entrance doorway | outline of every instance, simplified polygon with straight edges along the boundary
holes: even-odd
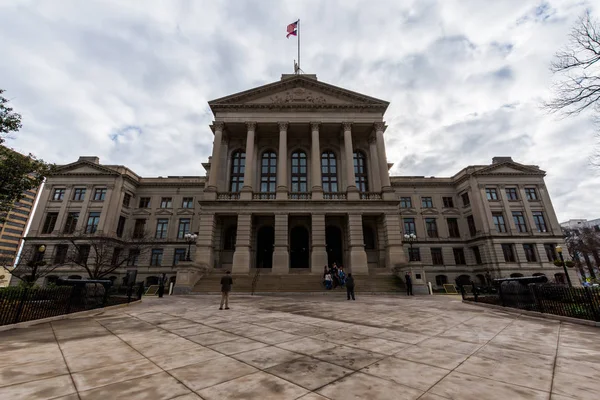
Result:
[[[290,234],[290,268],[309,268],[309,231],[303,226],[297,226],[292,228]]]
[[[272,268],[272,258],[274,247],[274,228],[271,226],[263,226],[258,230],[257,234],[256,257],[256,268]]]
[[[326,240],[328,260],[328,265],[331,266],[335,261],[338,265],[342,265],[344,260],[343,257],[343,240],[342,233],[341,229],[335,226],[326,226]]]

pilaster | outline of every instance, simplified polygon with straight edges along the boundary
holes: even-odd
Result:
[[[98,231],[107,234],[113,233],[109,231],[111,231],[111,225],[106,221],[111,221],[110,216],[112,213],[112,209],[114,208],[118,209],[118,207],[114,207],[111,203],[113,193],[114,189],[114,185],[107,185],[107,192],[104,200],[102,204],[101,214],[98,229]]]
[[[279,130],[279,151],[277,163],[277,189],[276,198],[279,200],[287,200],[288,194],[288,182],[287,184],[288,177],[287,168],[288,164],[287,151],[287,134],[288,122],[278,122]]]
[[[275,214],[274,239],[274,246],[272,270],[272,274],[280,275],[289,273],[289,259],[288,218],[288,214]]]
[[[343,122],[344,147],[345,159],[346,176],[347,192],[347,200],[359,200],[359,195],[358,190],[356,186],[356,181],[354,167],[354,158],[353,156],[354,152],[352,140],[352,129],[351,131],[352,123],[350,122]]]
[[[389,175],[385,145],[384,136],[383,136],[385,129],[385,122],[375,122],[374,127],[376,134],[376,145],[377,149],[382,189],[391,188],[391,184]]]
[[[397,214],[386,214],[383,219],[386,242],[385,262],[386,268],[392,270],[396,267],[399,267],[407,263],[407,258],[403,247],[402,238],[402,231],[400,225],[400,216]]]
[[[512,214],[512,211],[510,206],[510,202],[508,201],[504,185],[499,185],[500,194],[502,201],[504,209],[505,224],[506,224],[508,232],[513,236],[517,231]]]
[[[43,220],[48,206],[48,202],[51,194],[51,186],[47,184],[44,186],[44,190],[40,190],[38,193],[39,198],[38,203],[38,207],[31,217],[31,223],[29,232],[28,236],[37,236],[39,231],[41,233]],[[56,225],[54,229],[54,233],[58,232],[62,228],[59,223],[60,217],[60,211],[57,220]]]
[[[311,249],[311,274],[323,274],[323,267],[328,265],[328,262],[326,249],[325,214],[311,214],[311,221],[312,238]]]
[[[530,205],[526,195],[524,187],[521,185],[518,186],[519,192],[519,196],[522,202],[524,209],[528,227],[529,232],[536,232],[537,228],[534,221]]]
[[[251,200],[253,192],[253,180],[255,173],[254,151],[256,122],[246,122],[247,130],[246,149],[244,179],[244,184],[241,190],[240,197],[241,200]]]
[[[93,185],[86,185],[85,188],[86,190],[84,199],[81,206],[79,218],[76,227],[76,231],[81,232],[86,227],[87,223],[87,218],[88,210],[90,199],[92,195],[92,191]],[[68,199],[71,201],[71,198]]]
[[[214,236],[216,224],[216,218],[215,214],[201,214],[198,229],[198,237],[196,243],[196,249],[194,255],[194,265],[205,266],[209,268],[214,268]]]
[[[550,198],[549,194],[545,185],[539,185],[538,190],[544,209],[545,216],[547,217],[547,225],[554,235],[562,235],[562,231],[554,209]]]
[[[208,184],[205,191],[205,198],[211,200],[216,199],[217,189],[218,175],[221,169],[220,166],[222,138],[223,134],[224,124],[222,121],[214,121],[212,127],[214,133],[213,148]]]
[[[321,156],[320,143],[319,122],[311,122],[311,168],[312,200],[322,200],[323,198],[322,180],[321,173]]]
[[[378,158],[376,139],[375,132],[369,139],[369,143],[370,167],[370,173],[371,185],[372,191],[377,192],[381,192],[382,189],[381,184],[381,174],[379,171],[380,166]]]
[[[368,264],[367,257],[364,246],[362,214],[349,214],[348,216],[350,259],[350,269],[353,274],[358,275],[364,275],[368,274]]]
[[[64,228],[64,223],[65,225],[68,212],[67,210],[70,199],[72,195],[72,191],[73,185],[65,185],[65,194],[61,204],[57,220],[55,227],[55,232],[62,232]],[[54,187],[50,187],[50,191],[49,198],[53,195]],[[79,219],[83,218],[83,216],[80,212]],[[38,225],[38,228],[41,232],[41,225]],[[43,218],[43,212],[42,215]]]
[[[248,274],[250,269],[250,246],[252,223],[252,214],[239,214],[237,224],[237,235],[234,256],[233,254],[232,273],[237,274]]]
[[[490,233],[495,227],[493,222],[491,209],[487,197],[485,190],[485,185],[478,185],[480,202],[483,207],[481,211],[482,213],[482,220],[484,229],[486,233]]]

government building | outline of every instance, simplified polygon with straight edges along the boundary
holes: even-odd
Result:
[[[387,129],[384,118],[388,102],[318,81],[314,74],[283,75],[279,81],[211,101],[209,105],[214,115],[212,156],[204,164],[205,176],[141,177],[123,165],[102,165],[97,157],[80,157],[78,161],[60,167],[46,182],[27,239],[27,246],[46,245],[46,257],[52,262],[64,263],[68,235],[83,231],[89,238],[99,234],[121,240],[130,233],[152,237],[152,249],[114,271],[109,278],[120,281],[128,269],[137,269],[139,279],[151,285],[162,272],[183,288],[180,292],[203,291],[202,282],[229,269],[240,279],[262,274],[291,282],[309,276],[319,281],[325,266],[335,262],[357,276],[357,282],[384,277],[402,276],[411,270],[415,285],[433,284],[434,289],[458,280],[480,282],[490,278],[543,274],[552,280],[564,278],[553,262],[557,257],[554,248],[564,240],[544,180],[545,172],[535,165],[523,165],[507,157],[496,157],[487,165],[469,165],[451,177],[389,176],[391,165],[386,154],[385,135],[402,135]],[[50,278],[86,276],[77,266],[65,264],[55,270]],[[191,249],[191,261],[185,261],[187,249],[185,233],[199,234]]]

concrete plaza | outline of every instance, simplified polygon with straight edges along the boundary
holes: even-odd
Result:
[[[68,319],[0,333],[0,399],[177,399],[344,400],[359,399],[382,400],[416,399],[427,400],[459,399],[463,400],[498,399],[597,399],[600,395],[600,329],[520,316],[463,304],[456,296],[361,296],[355,301],[346,301],[343,293],[307,296],[240,296],[233,293],[230,310],[219,311],[217,296],[168,297],[144,299],[142,304],[101,312],[92,317]]]

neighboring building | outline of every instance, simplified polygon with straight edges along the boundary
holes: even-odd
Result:
[[[567,245],[571,258],[581,265],[580,274],[586,277],[600,278],[600,218],[595,220],[577,219],[572,219],[560,224],[567,242]]]
[[[588,228],[592,229],[597,232],[600,232],[600,218],[592,220],[582,219],[571,219],[567,221],[559,224],[564,229],[571,230],[575,230],[584,228]]]
[[[558,270],[553,264],[556,245],[564,241],[544,180],[545,172],[536,166],[518,164],[509,157],[495,157],[490,165],[468,166],[450,178],[409,176],[390,177],[384,139],[386,127],[382,119],[389,103],[317,81],[316,75],[283,75],[280,81],[209,102],[216,119],[211,126],[214,136],[212,157],[203,165],[207,176],[142,178],[124,166],[100,164],[98,157],[80,157],[78,161],[63,166],[47,180],[28,238],[32,245],[46,244],[49,255],[55,254],[63,232],[93,226],[93,231],[116,236],[126,230],[149,231],[162,241],[151,254],[136,261],[139,277],[151,283],[160,272],[173,277],[176,262],[184,257],[187,246],[182,236],[187,232],[200,233],[192,255],[195,262],[219,269],[231,269],[234,274],[250,274],[256,268],[269,269],[271,275],[306,271],[315,275],[322,274],[323,266],[337,261],[357,275],[412,270],[416,284],[428,281],[437,286],[460,279],[484,280],[487,272],[493,277],[544,274],[553,279]],[[59,269],[55,275],[82,274],[78,269]],[[403,234],[414,233],[418,238],[412,245],[403,241]]]

